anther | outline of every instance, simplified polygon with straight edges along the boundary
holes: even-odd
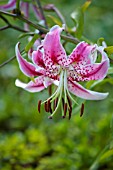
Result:
[[[81,118],[84,112],[84,104],[82,103],[80,114],[80,116]]]
[[[52,116],[49,116],[48,119],[52,119]]]
[[[46,112],[50,112],[48,110],[48,106],[47,102],[45,102],[44,107]]]
[[[54,101],[54,111],[56,109],[58,101],[58,96]]]
[[[40,113],[41,106],[41,102],[43,101],[39,100],[38,103],[38,112]]]
[[[52,114],[51,102],[49,101],[51,100],[50,98],[47,102],[47,108],[48,112],[50,112]]]
[[[70,120],[72,112],[72,108],[69,108],[69,120]]]
[[[64,117],[66,117],[67,107],[67,103],[65,103],[64,106]]]
[[[64,109],[64,98],[62,98],[62,103]]]
[[[67,96],[68,102],[70,109],[72,109],[72,102],[68,95]]]

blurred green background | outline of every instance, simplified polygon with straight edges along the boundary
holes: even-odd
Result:
[[[85,104],[85,111],[83,116],[81,119],[79,111],[76,106],[75,106],[71,120],[58,118],[48,119],[48,114],[44,112],[39,114],[37,111],[37,102],[40,98],[45,100],[48,96],[48,91],[46,90],[39,93],[31,94],[15,86],[15,81],[17,77],[27,83],[28,79],[20,72],[16,59],[0,69],[0,170],[66,170],[113,170],[113,129],[112,125],[113,105],[113,83],[112,76],[110,82],[104,83],[99,86],[95,86],[94,91],[109,92],[109,97],[102,101],[87,101]],[[113,0],[102,0],[104,1],[93,0],[91,5],[85,13],[85,19],[84,36],[93,42],[97,42],[97,38],[104,37],[108,45],[113,45]],[[27,38],[18,40],[19,32],[11,29],[0,31],[0,64],[16,54],[14,50],[16,42],[21,41],[23,48],[27,42]],[[44,5],[48,3],[54,3],[64,16],[69,27],[74,26],[69,16],[77,7],[82,5],[85,1],[83,0],[56,0],[58,1],[50,0],[43,0],[42,3]],[[11,19],[11,23],[16,23],[22,27],[21,23]],[[45,12],[48,22],[51,20],[47,17],[48,12]],[[4,23],[0,20],[0,26],[3,26]]]

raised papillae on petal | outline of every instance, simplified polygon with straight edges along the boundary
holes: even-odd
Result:
[[[36,70],[35,66],[29,62],[27,61],[21,56],[19,48],[19,44],[18,42],[15,48],[15,49],[17,60],[19,64],[20,69],[26,76],[31,77],[38,76],[39,75],[37,71]]]
[[[58,64],[62,66],[64,66],[66,62],[66,53],[60,41],[60,34],[63,29],[64,28],[62,28],[57,25],[56,25],[50,29],[49,33],[47,33],[43,42],[44,54],[44,61],[46,66],[50,66],[54,64]]]
[[[3,5],[0,5],[0,9],[3,10],[12,10],[16,8],[16,0],[9,0],[7,4]]]

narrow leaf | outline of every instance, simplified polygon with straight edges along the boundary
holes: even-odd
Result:
[[[108,53],[109,55],[112,54],[113,54],[113,46],[109,46],[105,48],[104,51]]]
[[[30,42],[26,45],[25,50],[27,52],[28,52],[35,42],[39,37],[39,34],[35,34]]]

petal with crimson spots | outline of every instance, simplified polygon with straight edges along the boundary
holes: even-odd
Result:
[[[46,88],[50,85],[52,84],[52,82],[49,78],[48,83],[46,79],[46,87],[44,85],[44,78],[45,77],[41,76],[39,77],[35,79],[34,78],[34,82],[32,81],[31,80],[28,84],[24,83],[17,79],[15,82],[15,85],[18,87],[20,87],[27,91],[32,92],[39,92]]]
[[[74,81],[68,80],[68,88],[70,92],[79,97],[87,100],[101,100],[105,99],[108,95],[108,93],[102,93],[96,92],[89,90],[86,89],[82,86],[76,82]]]
[[[62,28],[57,25],[55,25],[55,26],[51,28],[50,32],[46,34],[45,38],[43,42],[44,52],[44,61],[46,66],[50,66],[51,67],[52,65],[56,63],[60,65],[64,66],[66,62],[66,53],[61,43],[60,42],[60,32],[64,29]]]
[[[23,58],[22,57],[20,53],[19,47],[19,43],[18,42],[15,48],[15,49],[17,60],[19,64],[20,69],[26,76],[31,77],[37,76],[39,74],[34,70],[36,70],[35,66],[32,64],[28,62]]]
[[[85,64],[89,64],[93,62],[93,58],[89,56],[91,56],[91,52],[92,54],[95,50],[96,46],[94,45],[90,45],[85,42],[80,42],[82,43],[79,43],[70,55],[67,62],[69,64],[75,63],[73,62],[79,63],[79,62],[84,65]]]
[[[78,73],[78,80],[76,79],[78,81],[84,81],[95,80],[104,79],[107,73],[109,65],[109,60],[106,60],[104,61],[100,64],[98,63],[87,65],[86,66],[81,68],[82,69],[76,69],[76,73]]]

